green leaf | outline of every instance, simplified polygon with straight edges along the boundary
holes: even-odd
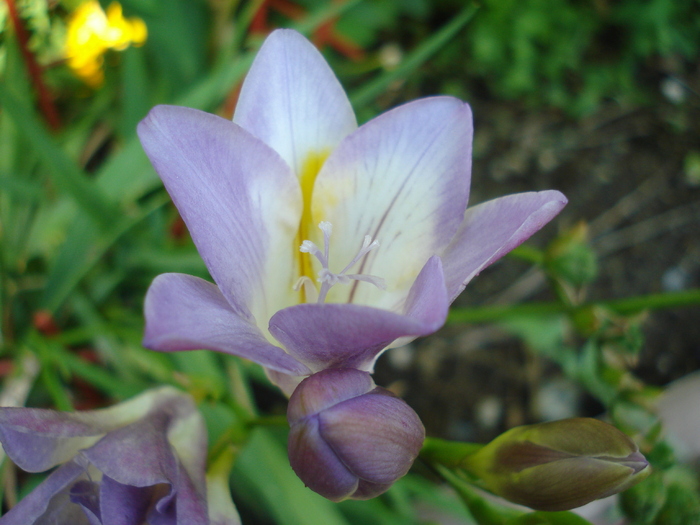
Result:
[[[111,223],[117,215],[115,207],[73,161],[64,152],[55,142],[37,116],[21,99],[0,82],[0,103],[6,112],[13,120],[18,130],[27,138],[58,189],[73,198],[82,210],[98,225],[105,226]]]
[[[124,233],[137,224],[156,209],[164,205],[169,199],[164,195],[152,199],[148,204],[137,210],[134,215],[124,216],[104,232],[100,231],[97,226],[80,215],[76,217],[70,229],[69,234],[61,248],[51,268],[41,301],[41,307],[50,311],[55,312],[81,280],[105,253]]]
[[[571,512],[551,512],[535,511],[511,520],[507,521],[507,525],[592,525],[589,521]]]
[[[473,18],[479,8],[477,4],[471,3],[466,7],[449,22],[414,50],[394,69],[383,73],[351,94],[350,99],[354,107],[362,107],[384,92],[390,84],[399,79],[406,78],[438,51],[452,38]]]
[[[249,503],[258,505],[260,510],[268,513],[275,523],[281,525],[305,525],[312,524],[335,525],[349,525],[335,504],[306,488],[290,467],[285,448],[271,436],[273,435],[267,430],[259,428],[252,433],[251,439],[238,458],[233,471],[232,484],[237,487],[243,485],[256,500]]]

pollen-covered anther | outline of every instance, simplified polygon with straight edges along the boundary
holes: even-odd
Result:
[[[299,248],[301,252],[314,255],[322,265],[322,269],[318,273],[318,282],[322,284],[316,301],[323,304],[330,288],[336,284],[349,284],[352,280],[367,282],[376,286],[381,289],[387,289],[384,279],[376,276],[360,274],[346,274],[349,270],[371,251],[379,246],[379,242],[366,235],[359,251],[349,264],[339,273],[332,272],[329,268],[330,237],[332,233],[332,223],[323,220],[319,225],[324,237],[324,247],[323,251],[314,243],[309,240],[304,240]],[[295,290],[304,285],[305,291],[308,287],[308,278],[302,277],[295,286]]]

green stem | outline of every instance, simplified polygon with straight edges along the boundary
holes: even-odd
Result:
[[[686,291],[653,294],[621,299],[586,303],[573,307],[557,302],[535,302],[517,305],[497,306],[489,306],[473,308],[453,308],[450,312],[447,322],[449,324],[492,322],[525,315],[541,315],[561,313],[574,313],[592,308],[605,308],[622,315],[626,315],[640,312],[644,310],[684,307],[700,305],[700,288]]]
[[[481,449],[485,445],[479,444],[451,441],[435,438],[426,438],[419,455],[425,460],[431,463],[437,463],[450,468],[456,468],[460,466],[465,457],[474,453]]]
[[[515,519],[525,514],[525,512],[509,508],[492,503],[487,500],[470,484],[463,480],[449,469],[440,465],[434,465],[437,471],[449,484],[458,494],[467,507],[477,523],[481,525],[502,525],[508,521]]]
[[[362,107],[384,92],[394,81],[405,78],[440,49],[470,21],[479,9],[477,4],[471,3],[417,48],[407,55],[405,59],[394,69],[386,72],[361,87],[351,94],[350,98],[354,108]]]
[[[260,416],[253,419],[248,423],[251,427],[259,426],[266,427],[286,427],[288,424],[286,416],[281,416],[275,415],[273,416]]]

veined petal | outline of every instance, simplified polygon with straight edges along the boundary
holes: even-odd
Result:
[[[319,414],[321,436],[343,460],[345,465],[361,479],[371,480],[379,484],[389,484],[406,474],[421,448],[425,432],[422,424],[416,413],[401,400],[384,394],[380,393],[361,396],[346,400]]]
[[[340,141],[357,127],[353,110],[342,87],[318,50],[300,34],[292,30],[281,29],[274,32],[265,40],[242,86],[233,121],[263,141],[280,154],[298,176],[302,173],[303,163],[312,155],[323,155],[335,148]]]
[[[286,374],[303,375],[310,371],[281,349],[269,343],[252,322],[240,316],[234,311],[216,286],[199,278],[182,274],[162,274],[154,280],[146,295],[145,306],[146,327],[143,344],[148,348],[161,351],[174,351],[200,349],[207,349],[237,355]]]
[[[100,485],[100,515],[102,523],[113,525],[141,525],[146,512],[152,501],[156,487],[152,486],[140,487],[122,484],[112,479],[108,476],[103,476]]]
[[[505,196],[481,204],[467,210],[462,224],[454,239],[444,252],[442,257],[450,303],[462,291],[470,280],[485,268],[522,243],[556,216],[567,203],[567,199],[559,191],[550,190],[539,192],[530,192]]]
[[[81,450],[94,444],[106,433],[135,421],[147,414],[155,405],[173,397],[183,395],[171,386],[151,390],[126,402],[104,409],[72,413],[30,408],[0,408],[0,439],[8,455],[22,469],[31,472],[41,472],[71,459]]]
[[[457,99],[446,97],[435,97],[406,104],[380,116],[364,125],[343,141],[327,160],[317,177],[312,200],[313,222],[329,221],[334,227],[330,240],[331,270],[336,272],[353,259],[366,234],[380,243],[379,247],[368,254],[352,273],[373,275],[385,279],[387,291],[380,290],[370,284],[354,282],[348,287],[334,286],[328,296],[328,302],[349,302],[391,309],[402,304],[416,277],[430,256],[441,251],[449,243],[461,224],[468,199],[471,165],[472,117],[470,107]]]
[[[138,126],[139,136],[146,152],[187,225],[197,248],[212,276],[238,316],[249,317],[251,313],[264,326],[272,312],[294,303],[295,294],[292,290],[296,277],[292,272],[296,254],[292,243],[299,226],[302,202],[299,183],[283,160],[269,147],[236,124],[222,118],[193,109],[170,106],[156,106]]]
[[[110,432],[92,447],[81,452],[83,456],[106,476],[123,485],[143,487],[164,483],[173,484],[177,475],[177,460],[167,438],[167,431],[170,421],[170,415],[163,412],[154,412],[147,417],[129,425]]]
[[[293,469],[302,480],[314,480],[313,490],[332,501],[340,501],[350,496],[357,490],[359,480],[357,476],[348,470],[331,447],[325,441],[319,433],[319,415],[309,417],[303,424],[292,425],[290,431],[288,439],[288,451],[291,465]]]
[[[2,516],[2,525],[25,525],[29,523],[33,523],[43,515],[46,519],[45,523],[74,523],[78,525],[87,524],[87,519],[79,506],[70,504],[69,494],[70,486],[84,473],[86,469],[71,460],[54,471],[40,484],[26,496],[6,514]]]
[[[303,304],[284,309],[273,316],[270,322],[270,333],[283,344],[290,354],[311,368],[314,372],[329,368],[356,368],[360,370],[371,371],[377,356],[391,343],[398,338],[406,336],[416,337],[430,334],[440,328],[445,321],[448,304],[441,263],[438,257],[433,257],[427,263],[411,289],[403,314],[375,308],[351,304]]]

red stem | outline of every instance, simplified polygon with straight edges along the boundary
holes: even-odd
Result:
[[[42,70],[36,61],[34,56],[28,47],[29,36],[24,26],[16,8],[14,0],[6,0],[9,15],[12,20],[20,49],[32,82],[37,92],[39,106],[41,111],[52,130],[58,130],[61,125],[58,113],[48,90],[42,79]]]

